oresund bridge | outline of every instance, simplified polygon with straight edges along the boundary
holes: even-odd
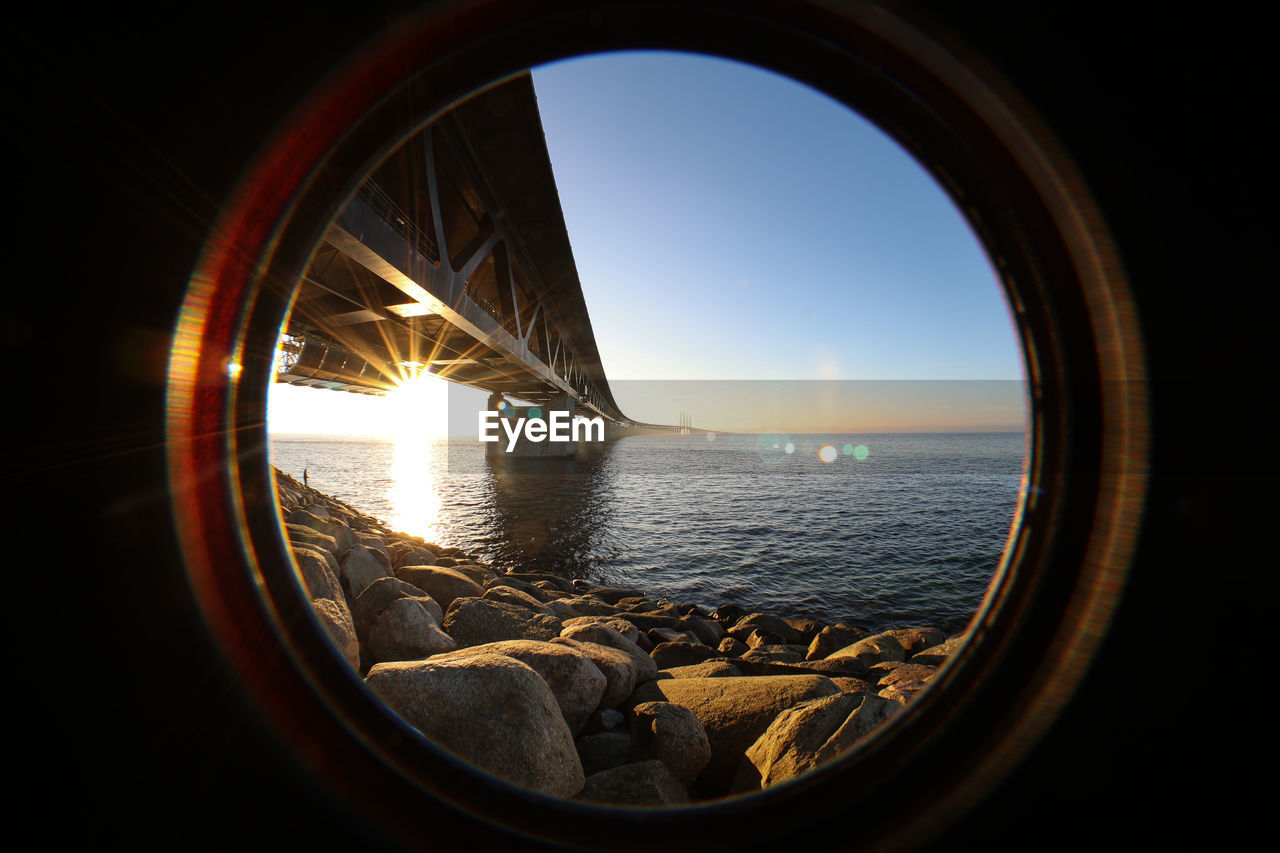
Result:
[[[419,132],[376,169],[331,224],[304,275],[280,343],[276,381],[354,393],[384,394],[425,369],[450,381],[553,408],[571,408],[584,417],[602,416],[614,435],[630,432],[679,432],[690,427],[635,423],[618,408],[607,381],[574,261],[530,75],[524,74],[483,92]]]

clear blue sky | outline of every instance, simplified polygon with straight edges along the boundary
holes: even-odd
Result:
[[[533,79],[570,239],[606,372],[613,379],[1021,379],[1023,374],[1010,316],[987,259],[964,220],[934,180],[893,141],[854,112],[801,84],[756,68],[713,58],[648,52],[587,57],[533,70]],[[379,400],[310,389],[278,388],[272,399],[271,427],[279,432],[373,432],[384,415]]]

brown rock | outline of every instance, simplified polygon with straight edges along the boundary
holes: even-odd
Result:
[[[480,597],[483,593],[482,587],[466,575],[449,567],[437,566],[405,566],[398,570],[396,576],[400,579],[419,587],[430,595],[447,612],[455,598]]]
[[[418,660],[455,649],[457,644],[452,637],[442,631],[436,621],[416,598],[402,597],[393,601],[377,619],[368,634],[367,647],[371,661],[379,662]]]
[[[859,641],[833,653],[827,658],[851,657],[861,661],[869,667],[883,661],[904,661],[905,651],[897,639],[882,633]]]
[[[837,757],[855,744],[871,730],[889,718],[901,708],[898,704],[867,693],[843,693],[798,704],[781,712],[760,737],[746,752],[747,758],[759,774],[761,788],[790,779]]]
[[[672,806],[688,804],[689,800],[688,791],[661,761],[654,760],[623,765],[587,777],[583,789],[575,799],[591,802],[625,805]]]
[[[432,661],[461,660],[481,654],[501,654],[521,661],[538,673],[552,690],[571,733],[576,735],[599,705],[607,683],[606,677],[594,663],[582,652],[562,644],[530,640],[510,640],[485,644],[433,656]]]
[[[631,658],[636,667],[636,684],[656,678],[658,668],[653,658],[636,644],[609,627],[598,625],[579,625],[569,628],[565,628],[560,632],[560,636],[582,642],[596,643],[623,651]]]
[[[662,679],[639,685],[629,701],[634,705],[650,701],[668,701],[692,710],[704,727],[711,749],[711,760],[697,784],[708,797],[727,794],[746,749],[760,737],[780,712],[804,701],[840,693],[839,688],[827,677],[814,675]]]
[[[700,643],[694,642],[664,642],[657,645],[652,652],[651,656],[657,668],[662,669],[699,663],[721,655],[718,651]]]
[[[906,658],[910,659],[913,655],[926,649],[939,645],[945,641],[945,635],[940,629],[929,627],[917,627],[913,628],[897,629],[884,632],[885,635],[895,637],[902,645],[905,652]]]
[[[722,659],[712,659],[697,664],[669,668],[658,671],[658,678],[736,677],[746,674],[729,661]]]
[[[809,660],[824,659],[834,652],[851,645],[867,637],[866,632],[841,624],[825,627],[815,635],[808,648],[806,656]]]
[[[313,600],[312,606],[328,634],[352,668],[359,670],[359,647],[351,617],[345,605],[326,598]]]
[[[457,641],[460,648],[513,639],[550,640],[559,635],[562,625],[556,618],[503,602],[492,601],[469,597],[456,598],[446,611],[443,627],[445,631]]]
[[[958,652],[961,647],[968,638],[968,633],[966,632],[949,638],[942,643],[919,652],[911,657],[911,662],[928,665],[941,666],[949,657]]]
[[[666,702],[647,702],[636,705],[633,711],[632,730],[632,757],[634,761],[660,759],[685,786],[690,785],[701,774],[711,758],[710,745],[704,728],[692,711],[682,706]]]
[[[572,797],[583,788],[584,775],[573,740],[555,698],[545,681],[527,665],[504,655],[482,654],[461,660],[385,663],[372,667],[366,679],[367,685],[403,718],[436,743],[479,768],[512,783],[556,797]]]

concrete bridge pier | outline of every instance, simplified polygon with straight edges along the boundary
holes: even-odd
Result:
[[[576,441],[551,441],[549,434],[544,434],[540,440],[531,440],[527,432],[522,429],[513,448],[508,452],[509,441],[508,434],[503,427],[498,428],[499,441],[486,444],[486,455],[490,460],[509,458],[572,458],[576,452]],[[487,408],[492,411],[500,411],[502,419],[540,419],[550,424],[551,412],[567,412],[570,435],[576,407],[574,399],[564,392],[543,406],[517,406],[507,400],[499,393],[490,394]]]

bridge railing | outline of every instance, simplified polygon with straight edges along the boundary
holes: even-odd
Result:
[[[371,180],[366,180],[357,191],[357,195],[378,215],[434,264],[438,264],[440,260],[439,248],[433,236],[428,234],[419,227],[403,209],[398,206],[384,190]]]

